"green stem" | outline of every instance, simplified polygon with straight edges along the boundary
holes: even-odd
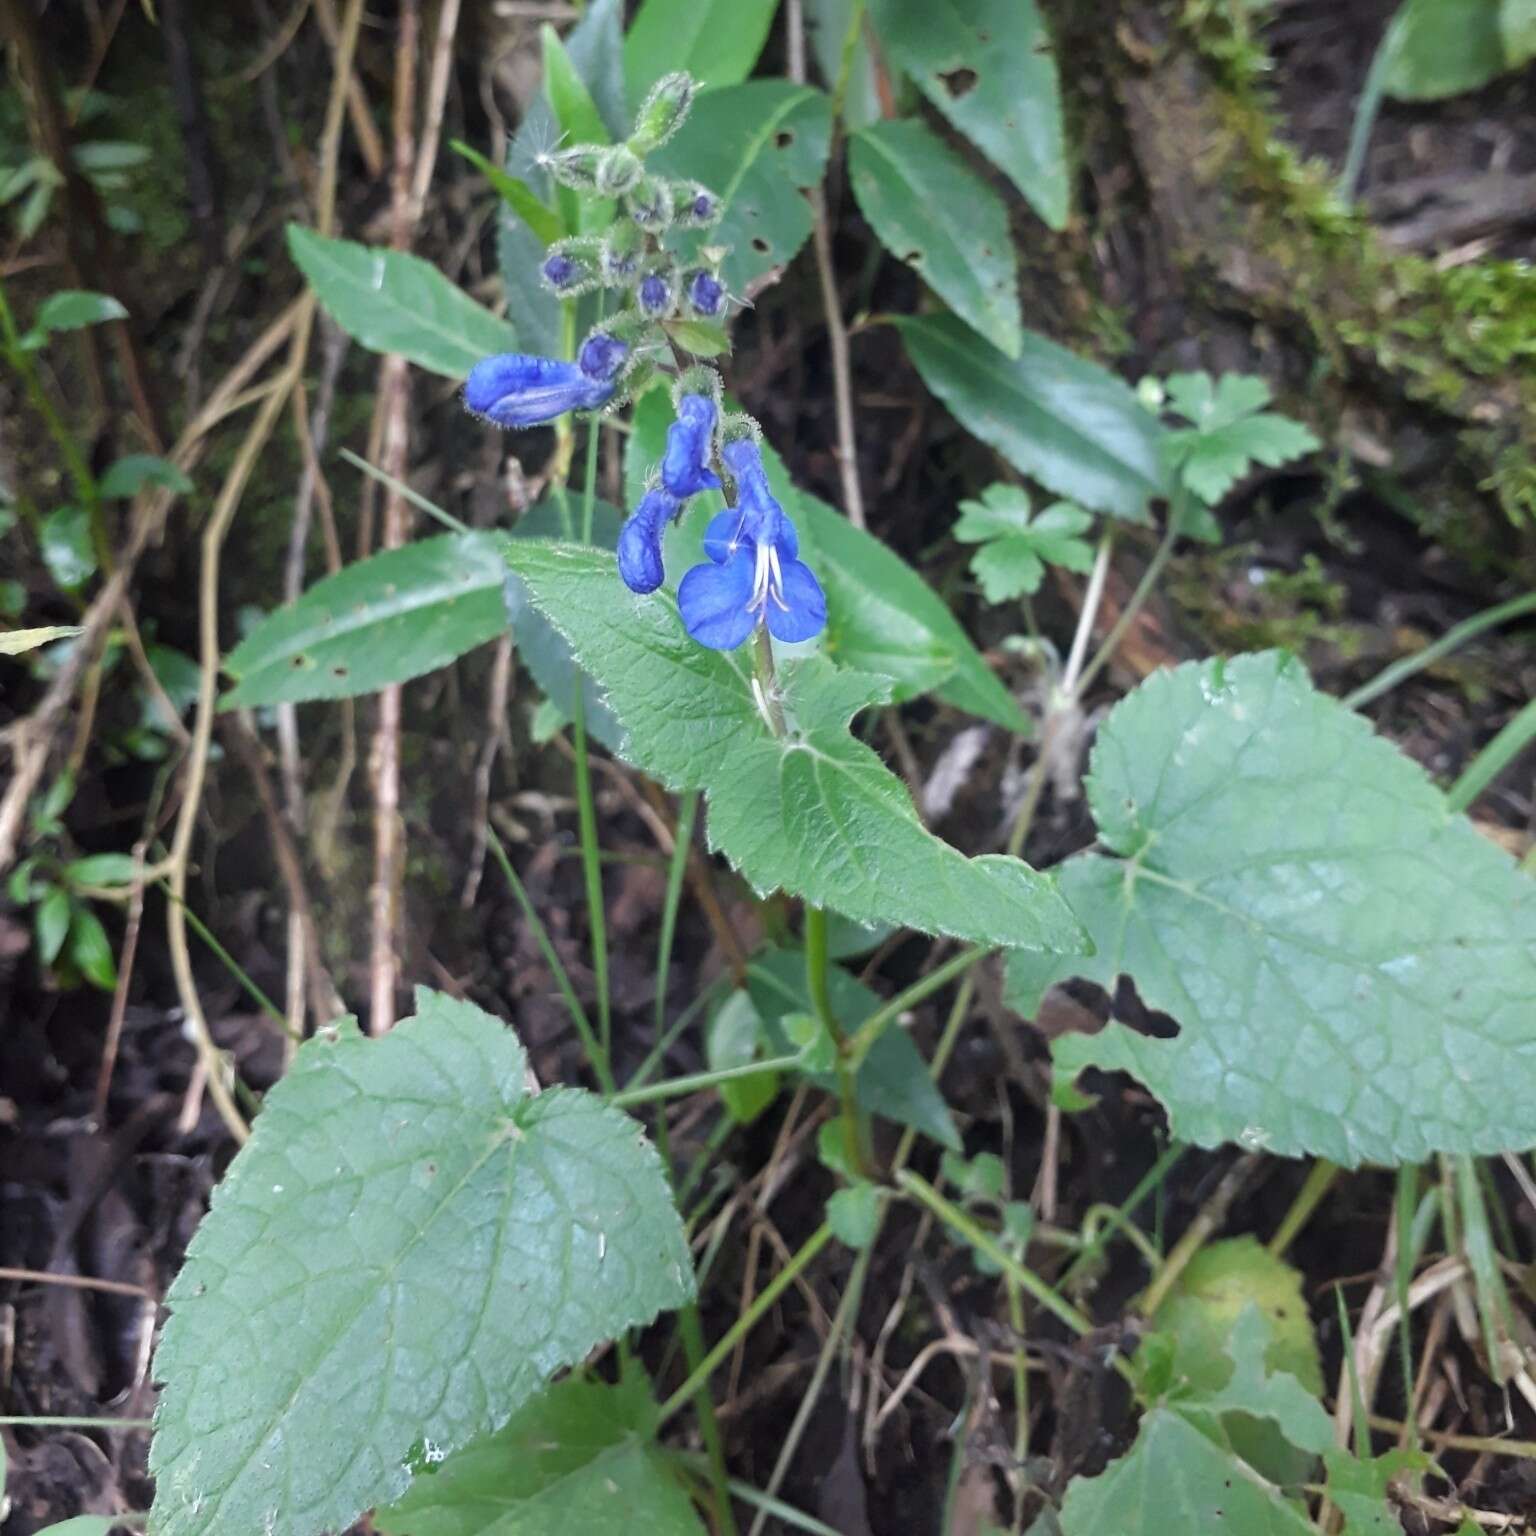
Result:
[[[515,870],[499,837],[488,824],[487,829],[488,845],[514,895],[567,1006],[585,1052],[605,1094],[612,1094],[615,1088],[609,1061],[600,1048],[589,1020],[543,922]]]
[[[931,1210],[974,1248],[983,1253],[1023,1290],[1079,1336],[1087,1335],[1093,1328],[1091,1321],[999,1244],[994,1237],[977,1223],[962,1209],[951,1203],[920,1176],[907,1169],[897,1174],[897,1184]],[[1116,1355],[1115,1362],[1122,1374],[1131,1379],[1130,1368]]]
[[[904,1013],[940,990],[956,977],[970,972],[975,965],[994,951],[985,946],[975,946],[959,953],[908,987],[888,1001],[861,1023],[849,1042],[849,1052],[856,1066],[861,1063],[871,1047],[888,1026]]]
[[[0,283],[0,350],[4,351],[6,360],[21,378],[24,388],[58,449],[88,517],[97,561],[104,572],[111,570],[113,561],[97,482],[74,436],[56,410],[26,349],[22,347],[13,316]]]
[[[1536,593],[1531,593],[1492,607],[1466,620],[1449,630],[1438,640],[1409,656],[1392,663],[1373,679],[1345,696],[1342,701],[1347,708],[1359,709],[1484,631],[1536,611]]]
[[[669,973],[677,919],[697,812],[699,793],[695,789],[684,794],[678,802],[678,813],[674,836],[674,850],[670,861],[658,945],[657,978],[654,1008],[654,1022],[657,1041],[663,1037],[665,1025],[666,985]]]
[[[1276,1258],[1283,1257],[1296,1237],[1304,1228],[1339,1176],[1340,1168],[1325,1159],[1319,1159],[1313,1163],[1301,1188],[1268,1245],[1268,1252]]]
[[[0,1425],[12,1426],[63,1427],[77,1427],[133,1430],[150,1429],[154,1423],[151,1419],[135,1418],[83,1417],[65,1416],[0,1416]],[[115,1517],[123,1520],[135,1518],[132,1514]]]
[[[1166,528],[1151,561],[1138,584],[1093,658],[1075,681],[1072,690],[1073,697],[1081,698],[1098,673],[1107,663],[1141,610],[1172,555],[1183,518],[1183,499],[1176,491],[1169,505]]]
[[[594,983],[597,992],[598,1042],[605,1074],[611,1084],[610,1070],[612,1029],[608,950],[599,843],[586,728],[584,677],[578,675],[573,714],[573,742],[578,809],[579,835],[585,881]],[[595,418],[589,425],[582,504],[581,542],[591,543],[598,447],[600,431]]]
[[[833,1235],[831,1227],[824,1222],[791,1258],[789,1262],[759,1294],[679,1388],[660,1407],[656,1421],[658,1430],[682,1409],[744,1337],[771,1308],[782,1294],[831,1240]]]
[[[771,637],[765,627],[760,624],[754,634],[753,650],[754,670],[769,725],[776,738],[786,736],[787,728],[774,663]]]
[[[1016,1423],[1014,1435],[1013,1458],[1019,1476],[1026,1481],[1016,1494],[1013,1524],[1015,1536],[1022,1532],[1026,1504],[1024,1496],[1030,1486],[1026,1469],[1029,1444],[1029,1398],[1028,1365],[1024,1342],[1025,1324],[1021,1288],[1011,1276],[1005,1274],[1005,1281],[1010,1327],[1015,1335],[1012,1368]]]
[[[806,906],[804,918],[804,940],[807,986],[814,1014],[835,1047],[837,1081],[844,1149],[850,1168],[867,1176],[870,1171],[864,1149],[855,1082],[857,1062],[853,1054],[853,1041],[842,1028],[834,1012],[829,989],[829,950],[826,912],[820,907]]]
[[[804,1066],[802,1056],[799,1052],[678,1077],[647,1086],[626,1089],[611,1096],[610,1102],[621,1109],[683,1096],[727,1082],[765,1072],[788,1071]]]

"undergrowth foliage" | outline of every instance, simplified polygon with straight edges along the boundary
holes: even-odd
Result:
[[[172,1291],[157,1353],[151,1532],[187,1536],[320,1536],[366,1515],[385,1533],[693,1532],[734,1529],[733,1497],[814,1531],[828,1528],[726,1479],[710,1393],[715,1368],[834,1239],[869,1255],[897,1203],[934,1216],[1005,1295],[1019,1346],[1039,1315],[1089,1334],[1079,1273],[1121,1231],[1051,1234],[1073,1259],[1065,1281],[1041,1277],[1039,1215],[989,1154],[970,1158],[938,1081],[955,1037],[928,1063],[901,1025],[909,1008],[955,985],[959,1027],[980,967],[999,961],[1007,1007],[1029,1020],[1058,983],[1133,984],[1177,1029],[1155,1036],[1121,1021],[1053,1040],[1057,1108],[1081,1111],[1115,1070],[1155,1095],[1183,1143],[1396,1168],[1441,1158],[1468,1210],[1480,1210],[1474,1158],[1536,1147],[1536,887],[1419,768],[1280,651],[1213,659],[1154,673],[1098,721],[1085,787],[1096,843],[1048,871],[1021,858],[1044,783],[1102,671],[1181,540],[1220,541],[1217,507],[1238,483],[1320,447],[1254,377],[1189,373],[1131,384],[1023,324],[1002,176],[1054,230],[1072,217],[1059,79],[1044,18],[1019,0],[936,7],[886,0],[851,7],[835,98],[791,80],[748,80],[774,7],[646,0],[626,40],[616,0],[596,0],[564,41],[545,28],[546,87],[501,166],[460,145],[497,193],[506,309],[494,314],[421,259],[291,227],[289,253],[325,309],[359,344],[460,382],[466,410],[504,432],[554,427],[551,489],[509,529],[471,530],[431,507],[446,530],[346,567],[256,622],[224,660],[230,710],[357,696],[434,671],[511,628],[545,738],[571,732],[599,1014],[590,1019],[508,860],[503,867],[550,960],[598,1089],[536,1082],[514,1033],[474,1005],[422,989],[413,1018],[376,1040],[342,1019],[303,1043],[221,1183]],[[982,601],[1017,613],[1043,687],[1026,710],[927,580],[869,532],[803,489],[731,391],[732,318],[810,238],[836,122],[847,126],[850,189],[875,236],[928,286],[922,313],[891,318],[919,375],[962,428],[995,451],[1000,478],[960,502],[952,532]],[[1298,1277],[1277,1257],[1238,1239],[1171,1266],[1154,1251],[1143,1338],[1109,1357],[1142,1409],[1135,1441],[1096,1476],[1075,1479],[1035,1529],[1084,1536],[1243,1531],[1382,1530],[1390,1487],[1431,1473],[1427,1456],[1337,1443]],[[593,742],[680,799],[660,968],[664,974],[697,808],[708,846],[774,916],[738,971],[696,1001],[707,1071],[616,1081],[589,762]],[[834,1101],[817,1153],[836,1185],[822,1223],[707,1350],[696,1306],[694,1209],[640,1118],[653,1103],[716,1089],[732,1124],[750,1124],[798,1084]],[[1002,850],[969,857],[938,837],[870,739],[873,714],[923,696],[1034,744],[1034,766]],[[114,962],[91,902],[136,878],[133,860],[69,858],[60,841],[68,785],[34,808],[34,850],[12,875],[11,896],[32,909],[43,960],[111,988]],[[4,352],[31,389],[54,333],[114,318],[100,295],[59,294],[24,332],[2,306]],[[52,546],[91,571],[100,500],[173,472],[149,459],[85,477]],[[844,964],[901,931],[939,940],[919,981],[886,998]],[[845,93],[875,37],[910,89],[907,114],[852,122]],[[1093,645],[1114,541],[1139,527],[1159,533],[1146,575]],[[1496,1374],[1525,1371],[1496,1264],[1477,1271]],[[1014,1530],[1048,1503],[1027,1467],[1028,1382],[1015,1370]],[[1060,646],[1040,632],[1032,602],[1049,578],[1072,587],[1082,619]],[[625,507],[597,497],[598,444],[623,432]],[[70,631],[39,627],[5,635],[8,653],[68,642]],[[685,1370],[644,1331],[679,1311]],[[668,1427],[691,1410],[708,1454],[691,1455]],[[907,1133],[893,1158],[871,1132],[877,1118]]]

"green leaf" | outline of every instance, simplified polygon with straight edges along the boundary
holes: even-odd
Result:
[[[1170,1531],[1200,1536],[1229,1530],[1235,1536],[1316,1536],[1313,1525],[1298,1508],[1247,1470],[1243,1462],[1176,1411],[1158,1406],[1143,1417],[1134,1447],[1095,1478],[1077,1478],[1069,1485],[1059,1520],[1063,1536],[1169,1536]]]
[[[1017,357],[1022,341],[1014,250],[1005,207],[998,195],[919,119],[881,121],[852,136],[849,148],[850,181],[860,209],[887,250],[914,269],[960,318],[1010,357]]]
[[[327,312],[354,339],[374,352],[400,354],[422,368],[461,380],[477,362],[490,355],[515,350],[518,337],[511,326],[479,305],[426,261],[409,254],[326,237],[296,224],[288,225],[288,249]]]
[[[369,557],[317,582],[297,600],[262,619],[226,659],[224,668],[237,685],[222,701],[225,709],[356,696],[430,672],[495,637],[506,627],[503,599],[505,536],[486,532],[435,536]]]
[[[828,1200],[826,1210],[827,1221],[840,1241],[855,1249],[869,1247],[878,1231],[884,1195],[876,1185],[862,1181],[852,1186],[836,1191]]]
[[[1058,73],[1050,34],[1034,0],[871,0],[870,11],[882,43],[895,63],[910,76],[938,110],[1010,178],[1051,229],[1064,229],[1069,212],[1070,188]]]
[[[471,1005],[420,990],[416,1016],[379,1040],[364,1039],[350,1020],[303,1045],[291,1070],[269,1091],[250,1140],[229,1168],[170,1293],[154,1373],[163,1383],[149,1463],[157,1485],[150,1527],[160,1536],[306,1536],[347,1527],[364,1509],[402,1497],[416,1471],[497,1429],[537,1394],[552,1372],[579,1361],[597,1344],[688,1300],[694,1291],[687,1244],[659,1162],[635,1121],[581,1090],[554,1089],[528,1096],[525,1053],[505,1026]]]
[[[879,1036],[855,1075],[855,1097],[863,1110],[920,1131],[946,1148],[957,1149],[961,1144],[953,1118],[919,1051],[905,1031],[892,1027]],[[748,967],[748,988],[777,1055],[803,1043],[790,1028],[790,1019],[805,1018],[810,1038],[827,1039],[825,1029],[807,1012],[811,1007],[804,954],[798,950],[773,950],[756,957]],[[880,1008],[883,999],[841,968],[833,965],[827,975],[833,1014],[850,1029]],[[808,1061],[806,1071],[825,1092],[837,1091],[830,1060],[823,1069]]]
[[[1186,1409],[1197,1407],[1201,1412],[1221,1416],[1236,1413],[1272,1421],[1291,1445],[1318,1456],[1334,1445],[1331,1419],[1316,1396],[1289,1371],[1273,1369],[1266,1361],[1272,1333],[1269,1322],[1256,1304],[1249,1302],[1232,1327],[1226,1344],[1232,1367],[1225,1383],[1218,1389],[1199,1393]]]
[[[763,1025],[749,991],[738,988],[730,993],[712,1015],[705,1031],[706,1062],[711,1071],[748,1065],[762,1055]],[[775,1100],[779,1089],[778,1072],[770,1071],[719,1083],[719,1093],[732,1119],[741,1124],[750,1124]]]
[[[810,46],[823,79],[836,83],[844,67],[843,52],[852,25],[857,22],[842,104],[842,122],[852,132],[883,119],[879,73],[870,50],[870,32],[863,24],[863,0],[805,0],[806,29]],[[899,75],[888,83],[898,85]]]
[[[81,290],[64,290],[50,296],[39,306],[34,319],[34,326],[44,332],[68,331],[127,317],[127,311],[119,301],[109,295]]]
[[[63,639],[68,639],[83,633],[81,626],[43,626],[0,632],[0,655],[18,655]]]
[[[503,565],[505,618],[512,628],[517,656],[565,722],[574,718],[578,680],[584,696],[586,729],[591,736],[617,755],[623,751],[624,731],[604,701],[603,692],[588,673],[578,667],[563,636],[528,599],[526,589],[517,575]],[[521,518],[512,531],[513,538],[571,537],[580,514],[574,495],[562,499],[558,493],[538,503]],[[593,501],[592,544],[607,551],[615,549],[623,515],[603,501]]]
[[[1093,549],[1079,535],[1091,527],[1092,515],[1069,503],[1056,503],[1032,517],[1028,495],[1019,487],[1000,483],[985,489],[980,500],[964,500],[954,532],[959,541],[983,544],[969,562],[989,602],[1001,602],[1037,591],[1048,563],[1082,573],[1093,565]]]
[[[60,953],[70,925],[71,903],[68,893],[62,886],[52,886],[38,904],[34,913],[34,923],[39,959],[44,967],[52,966]]]
[[[671,341],[683,350],[694,356],[708,358],[719,356],[730,349],[730,340],[721,326],[706,321],[683,319],[666,322],[664,328]]]
[[[732,86],[747,79],[759,57],[777,6],[777,0],[642,0],[624,42],[624,70],[630,101],[637,106],[653,84],[664,75],[679,70],[687,71],[704,87]]]
[[[144,1517],[140,1515],[126,1514],[120,1516],[80,1515],[47,1526],[36,1532],[34,1536],[108,1536],[112,1530],[126,1526],[131,1528],[141,1523]]]
[[[450,141],[449,147],[481,171],[504,202],[546,246],[563,237],[565,228],[558,215],[538,198],[524,181],[509,174],[463,141],[455,139]]]
[[[1403,1525],[1389,1499],[1389,1486],[1396,1481],[1419,1481],[1431,1465],[1430,1458],[1422,1452],[1396,1449],[1364,1461],[1339,1448],[1325,1452],[1327,1497],[1345,1520],[1339,1536],[1401,1536]]]
[[[1058,947],[1079,943],[1077,931],[1050,881],[1016,859],[992,856],[968,860],[923,829],[904,787],[870,749],[847,733],[850,716],[890,693],[884,680],[836,671],[820,656],[789,663],[782,674],[787,712],[797,724],[788,738],[777,740],[756,705],[744,653],[710,652],[689,639],[669,593],[634,599],[620,585],[612,556],[575,545],[517,542],[507,556],[535,603],[567,638],[577,659],[607,691],[609,705],[628,733],[627,760],[677,791],[695,787],[708,793],[710,847],[726,854],[759,893],[783,889],[863,922],[887,921],[991,944]]]
[[[81,170],[92,173],[119,171],[134,168],[148,162],[151,152],[147,145],[118,141],[89,141],[75,146],[74,158]]]
[[[100,920],[85,906],[76,903],[73,910],[64,954],[66,958],[84,978],[102,990],[113,991],[117,985],[117,972],[113,949]]]
[[[811,233],[812,215],[804,191],[820,184],[825,171],[830,135],[830,102],[822,92],[780,80],[756,80],[704,92],[696,100],[689,116],[674,138],[648,158],[648,167],[663,175],[698,180],[722,198],[725,210],[719,223],[709,230],[674,237],[680,251],[691,254],[704,245],[730,247],[721,272],[726,289],[736,296],[748,296],[770,272],[789,263]]]
[[[652,1437],[655,1412],[642,1374],[634,1370],[618,1386],[574,1376],[543,1391],[500,1430],[453,1455],[416,1482],[401,1501],[377,1512],[374,1523],[387,1536],[562,1536],[571,1531],[587,1536],[704,1536],[699,1517]]]
[[[1216,503],[1257,463],[1276,468],[1321,446],[1309,428],[1284,416],[1263,410],[1271,395],[1264,380],[1249,375],[1224,375],[1215,385],[1207,373],[1170,376],[1166,385],[1171,408],[1193,424],[1189,430],[1170,431],[1163,447],[1169,463],[1196,497],[1210,506]]]
[[[1499,12],[1500,37],[1506,63],[1509,68],[1518,68],[1536,56],[1536,0],[1502,0]]]
[[[983,1152],[968,1160],[956,1153],[945,1153],[941,1163],[943,1175],[956,1189],[963,1199],[980,1198],[997,1201],[1002,1199],[1006,1184],[1006,1167],[995,1153]]]
[[[1057,1070],[1070,1075],[1089,1065],[1132,1072],[1166,1105],[1176,1136],[1207,1146],[1231,1140],[1284,1155],[1317,1154],[1342,1164],[1418,1162],[1437,1152],[1489,1154],[1536,1145],[1536,1099],[1510,1092],[1536,1047],[1536,888],[1458,813],[1418,767],[1336,701],[1315,691],[1300,664],[1277,652],[1158,672],[1116,707],[1098,734],[1088,788],[1101,843],[1117,856],[1079,855],[1061,868],[1062,889],[1099,949],[1089,963],[1012,959],[1010,1000],[1028,1015],[1052,982],[1077,974],[1105,983],[1129,974],[1147,1006],[1170,1014],[1180,1026],[1176,1039],[1152,1038],[1113,1022],[1097,1036],[1065,1035],[1054,1045]]]
[[[136,862],[131,855],[119,853],[105,853],[82,857],[65,864],[63,872],[66,880],[73,886],[101,888],[129,884],[135,878]]]
[[[43,519],[40,530],[40,553],[53,580],[62,588],[71,590],[82,586],[98,569],[88,513],[84,507],[60,506]]]
[[[1270,1332],[1263,1360],[1268,1370],[1291,1374],[1314,1396],[1321,1396],[1324,1385],[1318,1346],[1303,1293],[1301,1274],[1247,1235],[1208,1244],[1189,1262],[1153,1316],[1153,1328],[1172,1336],[1176,1344],[1175,1371],[1200,1391],[1215,1392],[1227,1381],[1232,1371],[1227,1356],[1237,1320],[1251,1307],[1258,1309]]]
[[[146,485],[157,485],[181,495],[190,495],[194,488],[192,482],[178,466],[159,456],[150,454],[131,454],[116,460],[100,479],[98,490],[103,499],[124,499],[133,497]]]
[[[1020,356],[1012,360],[951,315],[897,319],[911,357],[929,388],[942,399],[961,424],[1050,491],[1090,509],[1138,523],[1148,522],[1147,501],[1166,494],[1166,474],[1159,453],[1164,431],[1125,384],[1109,372],[1030,331],[1023,332]]]
[[[1383,46],[1388,52],[1385,93],[1403,100],[1436,100],[1480,89],[1507,67],[1498,5],[1475,0],[1406,0],[1392,22]]]
[[[1295,1446],[1316,1455],[1332,1446],[1332,1423],[1320,1402],[1289,1373],[1272,1371],[1265,1365],[1271,1329],[1257,1306],[1248,1305],[1231,1329],[1224,1385],[1214,1389],[1179,1381],[1144,1415],[1132,1450],[1095,1478],[1074,1481],[1061,1510],[1062,1536],[1096,1536],[1112,1530],[1118,1536],[1156,1536],[1169,1531],[1197,1533],[1225,1531],[1251,1536],[1299,1536],[1313,1530],[1300,1507],[1289,1502],[1247,1462],[1226,1431],[1234,1416],[1273,1421]],[[1138,1362],[1160,1354],[1155,1347],[1162,1337],[1155,1334],[1143,1343]]]
[[[543,55],[545,88],[555,120],[567,142],[606,145],[612,142],[598,107],[552,26],[545,22],[540,31]]]
[[[802,557],[813,566],[827,594],[830,621],[822,643],[827,654],[848,667],[893,678],[893,698],[899,702],[932,689],[951,704],[1021,735],[1032,734],[1033,724],[978,651],[948,605],[888,545],[858,527],[820,499],[800,491],[796,508],[785,502],[801,536]]]

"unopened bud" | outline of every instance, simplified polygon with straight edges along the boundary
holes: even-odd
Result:
[[[669,267],[651,267],[641,275],[636,294],[638,307],[642,313],[654,319],[660,319],[670,314],[675,307],[677,295],[677,280],[675,271]]]
[[[602,243],[602,274],[604,285],[615,288],[626,288],[632,285],[638,275],[643,238],[641,233],[633,224],[617,220]]]
[[[556,242],[549,249],[540,269],[540,276],[546,288],[560,298],[572,298],[591,290],[601,279],[602,242],[592,237],[575,237]]]
[[[696,315],[706,318],[714,318],[719,315],[724,305],[725,293],[723,286],[715,275],[705,269],[699,269],[687,275],[684,281],[684,288],[689,306]]]
[[[580,190],[595,190],[598,184],[598,175],[603,158],[608,152],[605,148],[593,145],[579,145],[543,156],[538,161],[559,184]]]
[[[679,226],[689,228],[703,228],[711,226],[719,220],[723,207],[721,199],[701,183],[690,181],[672,181],[670,188],[672,194],[675,221]]]
[[[663,76],[652,89],[637,115],[633,132],[628,142],[629,149],[639,156],[647,155],[667,141],[687,117],[695,92],[695,83],[685,71]]]
[[[662,233],[671,226],[674,211],[670,185],[663,179],[645,176],[627,196],[626,207],[633,222],[641,228],[652,233]]]
[[[639,158],[626,147],[621,144],[604,151],[598,163],[596,171],[596,189],[602,196],[617,197],[631,190],[639,181],[643,173],[643,167]]]

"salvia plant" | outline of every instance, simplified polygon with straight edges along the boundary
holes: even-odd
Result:
[[[1445,793],[1357,713],[1393,676],[1340,702],[1278,650],[1157,669],[1099,718],[1086,702],[1181,541],[1219,541],[1218,504],[1257,468],[1277,470],[1320,446],[1255,377],[1180,373],[1136,387],[1022,324],[1003,177],[1052,230],[1067,224],[1069,179],[1056,64],[1034,3],[818,6],[846,17],[834,99],[791,80],[747,80],[774,6],[709,7],[708,47],[683,46],[679,6],[646,0],[625,40],[617,0],[594,0],[564,43],[545,30],[546,85],[501,167],[458,145],[497,189],[506,314],[491,313],[418,258],[291,228],[288,247],[324,308],[357,342],[451,380],[468,412],[508,434],[553,430],[551,489],[508,530],[473,530],[411,492],[448,529],[344,568],[254,624],[224,661],[230,709],[349,697],[416,678],[507,632],[540,696],[533,735],[570,731],[594,986],[585,997],[499,840],[487,840],[554,978],[594,1087],[539,1082],[515,1033],[474,1004],[422,988],[412,1016],[375,1040],[346,1018],[321,1025],[263,1101],[172,1286],[157,1351],[151,1531],[169,1536],[320,1536],[366,1516],[387,1536],[734,1532],[739,1512],[811,1533],[837,1529],[781,1495],[803,1419],[761,1487],[728,1478],[715,1374],[823,1255],[843,1286],[810,1397],[848,1338],[878,1244],[930,1222],[968,1253],[966,1284],[995,1290],[1012,1439],[986,1451],[1012,1495],[1011,1529],[1076,1536],[1387,1531],[1389,1492],[1435,1475],[1416,1442],[1373,1456],[1366,1399],[1340,1397],[1341,1438],[1324,1406],[1319,1340],[1285,1248],[1341,1167],[1395,1168],[1400,1305],[1437,1213],[1462,1244],[1458,1284],[1495,1379],[1536,1391],[1489,1231],[1479,1159],[1536,1145],[1536,901],[1525,873],[1462,815],[1485,767]],[[1026,709],[936,590],[884,542],[801,487],[731,388],[731,324],[809,237],[836,120],[848,133],[849,188],[876,239],[924,278],[921,312],[885,317],[926,385],[1000,466],[956,507],[954,580],[1003,615],[1037,682]],[[1177,1027],[1056,1031],[1050,1121],[1090,1107],[1105,1070],[1126,1073],[1160,1102],[1177,1141],[1139,1191],[1068,1230],[1013,1185],[1003,1158],[967,1149],[940,1081],[986,976],[990,1013],[1034,1018],[1061,983],[1133,984],[1142,1004]],[[706,1161],[683,1173],[668,1142],[667,1101],[717,1091],[723,1137],[763,1116],[792,1087],[826,1112],[800,1156],[820,1162],[826,1203],[726,1323],[700,1317],[699,1280],[716,1259]],[[658,962],[655,1047],[638,1067],[614,1035],[591,767],[594,742],[674,796]],[[985,740],[1034,743],[991,852],[969,857],[933,833],[867,727],[919,697],[971,716]],[[1195,1233],[1166,1252],[1141,1207],[1186,1144],[1318,1162],[1274,1245]],[[1063,1489],[1035,1475],[1027,1347],[1046,1335],[1051,1353],[1139,1407],[1130,1447]],[[764,937],[674,1019],[665,981],[701,812],[707,844],[758,903]],[[42,852],[18,876],[55,953],[107,986],[89,902],[133,872]],[[1091,732],[1083,816],[1092,845],[1044,871],[1022,858],[1047,780],[1069,779]],[[1093,1286],[1109,1243],[1133,1244],[1150,1273],[1132,1325],[1098,1329]],[[1097,643],[1115,540],[1162,517],[1154,553]],[[907,933],[933,941],[905,988],[883,997],[849,962]],[[855,109],[873,38],[903,86],[904,115]],[[1077,595],[1072,634],[1048,634],[1033,606],[1055,582]],[[600,442],[623,435],[623,508],[598,496]],[[930,1060],[905,1025],[941,996],[953,999]],[[666,1076],[669,1045],[697,1025],[702,1071]],[[20,366],[48,340],[4,314],[4,345]]]

